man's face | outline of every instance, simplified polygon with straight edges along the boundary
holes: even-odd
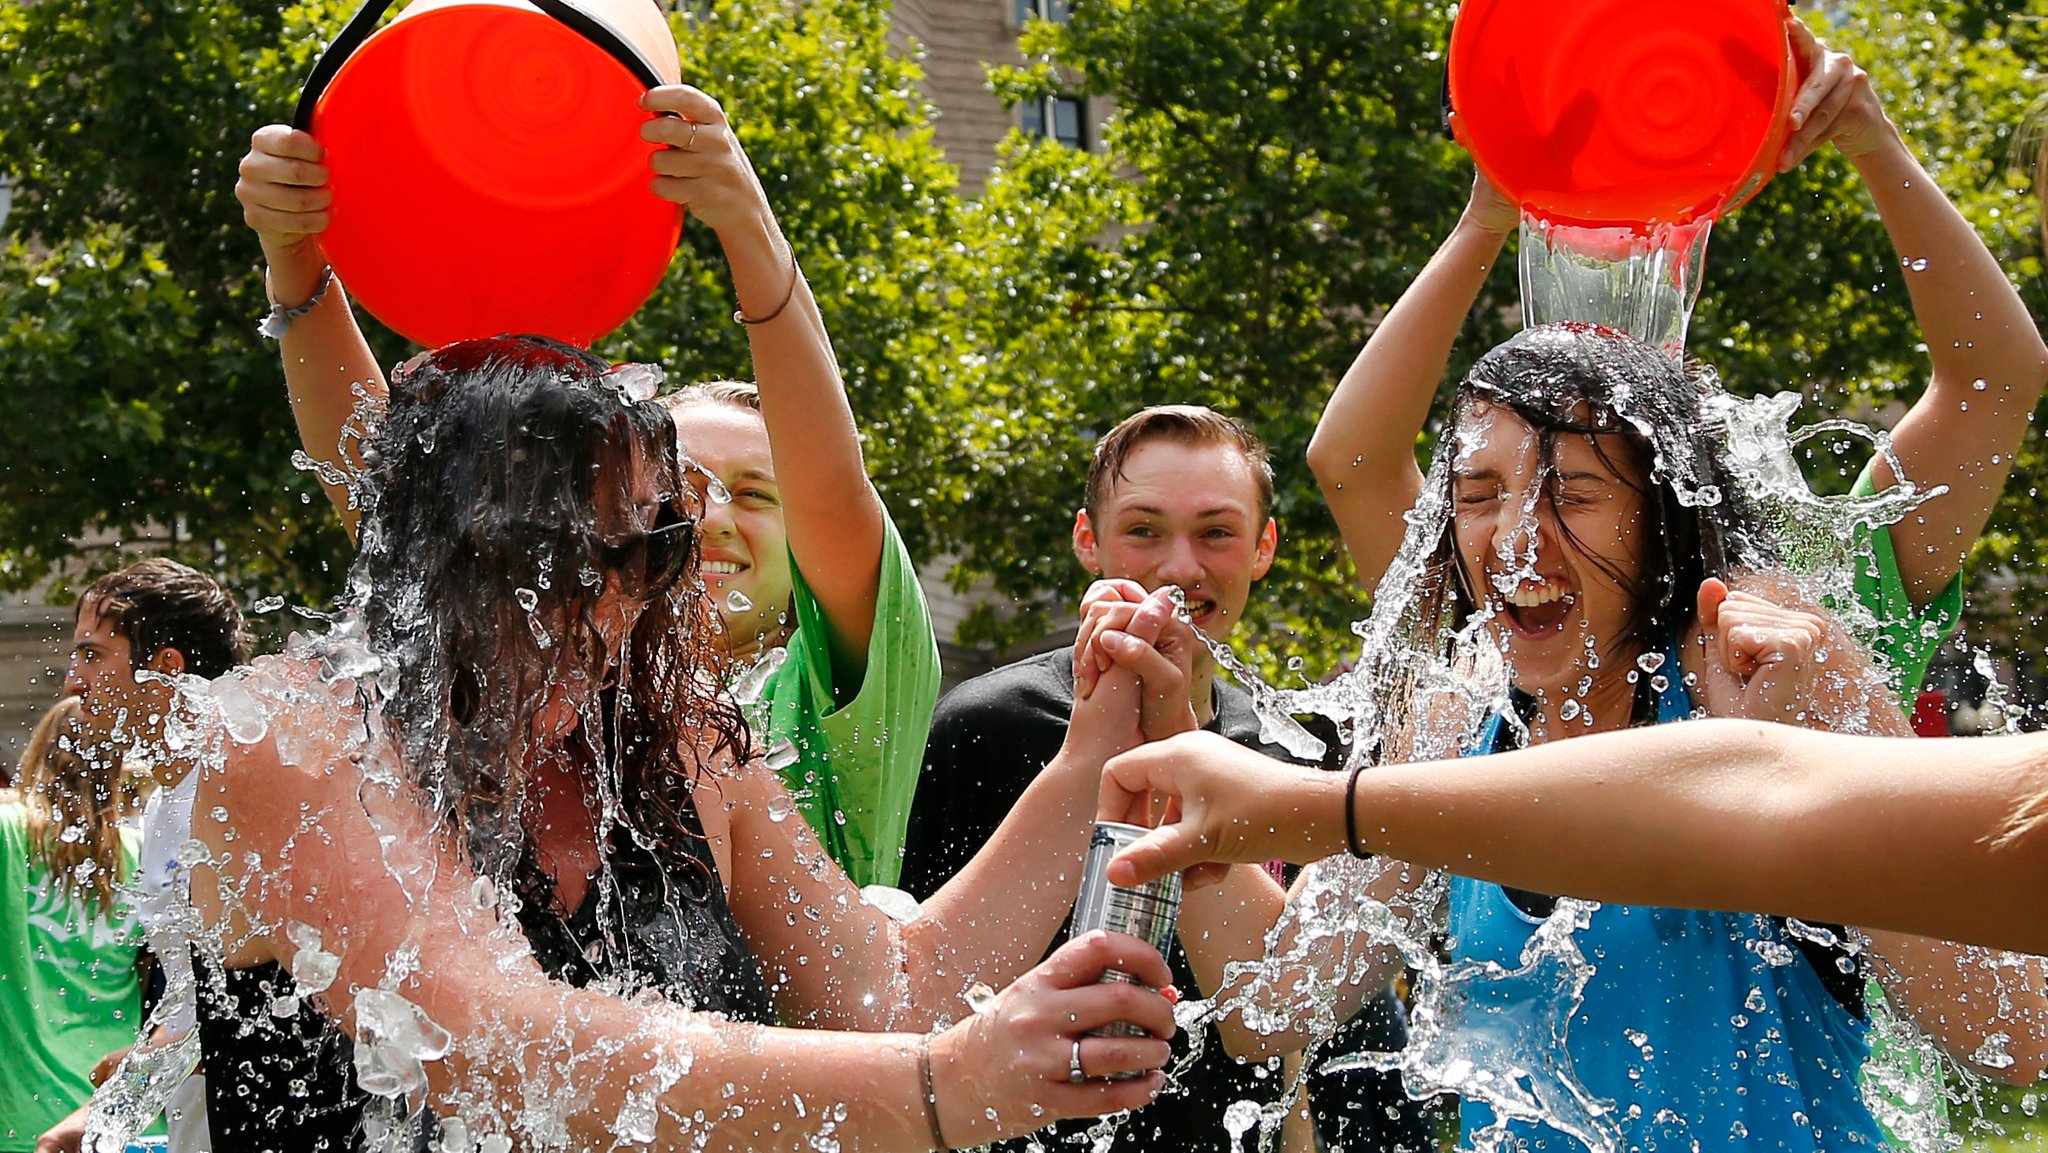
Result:
[[[93,602],[86,602],[80,609],[74,630],[73,643],[65,678],[65,692],[82,698],[82,721],[92,738],[124,745],[155,735],[172,694],[168,685],[134,667],[129,640],[115,629],[113,620],[103,616]]]
[[[1259,514],[1257,479],[1251,463],[1232,446],[1153,439],[1140,442],[1127,454],[1120,477],[1111,477],[1094,518],[1085,510],[1077,515],[1073,536],[1076,553],[1084,566],[1097,576],[1133,580],[1149,591],[1175,584],[1184,592],[1192,622],[1214,639],[1229,635],[1240,619],[1252,585],[1269,571],[1278,539],[1274,521]]]

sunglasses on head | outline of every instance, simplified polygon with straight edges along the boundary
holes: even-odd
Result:
[[[606,569],[639,581],[638,593],[650,599],[667,593],[678,581],[687,565],[693,542],[694,519],[672,504],[663,504],[653,526],[616,543],[599,542],[595,554]]]

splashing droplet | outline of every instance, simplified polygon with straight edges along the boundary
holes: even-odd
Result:
[[[862,887],[860,893],[862,902],[880,911],[897,923],[907,923],[916,919],[921,913],[921,907],[916,898],[904,890],[879,884],[871,884]]]
[[[977,981],[968,986],[961,995],[973,1013],[981,1013],[990,1007],[995,999],[996,991],[987,984]]]

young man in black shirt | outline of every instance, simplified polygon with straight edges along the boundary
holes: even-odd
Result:
[[[1236,626],[1254,583],[1269,571],[1277,545],[1277,527],[1270,514],[1274,480],[1265,445],[1237,420],[1195,405],[1143,409],[1101,439],[1090,465],[1084,507],[1076,513],[1073,537],[1076,556],[1092,576],[1154,590],[1171,584],[1181,588],[1192,623],[1213,639],[1226,637]],[[927,897],[976,853],[1062,742],[1075,696],[1072,652],[1064,648],[990,671],[959,686],[937,706],[909,829],[901,884],[919,898]],[[1226,1053],[1223,1037],[1213,1025],[1201,1032],[1202,1054],[1155,1104],[1123,1121],[1115,1150],[1228,1151],[1233,1144],[1222,1118],[1232,1102],[1275,1102],[1284,1085],[1277,1060],[1239,1062]],[[1354,1152],[1435,1147],[1421,1107],[1403,1094],[1395,1075],[1366,1072],[1310,1081],[1319,1131],[1327,1146]],[[1280,747],[1263,744],[1248,693],[1217,678],[1213,660],[1188,638],[1194,650],[1188,697],[1197,724],[1277,758],[1292,760]],[[1398,1002],[1389,994],[1367,1005],[1343,1038],[1346,1049],[1388,1051],[1406,1042]],[[1187,955],[1185,934],[1166,954],[1179,988],[1189,997],[1211,993]],[[1218,972],[1220,959],[1204,957],[1201,969]]]

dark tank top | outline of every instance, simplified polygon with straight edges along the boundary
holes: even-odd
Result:
[[[758,1024],[775,1022],[766,979],[733,918],[693,805],[684,811],[683,864],[665,871],[654,856],[616,828],[606,850],[614,885],[594,881],[578,909],[565,919],[554,904],[553,886],[528,849],[513,878],[521,903],[518,919],[544,972],[577,987],[605,979],[627,992],[655,988],[681,1006]],[[355,1082],[352,1042],[311,1003],[281,1018],[272,1009],[296,987],[288,972],[275,962],[227,971],[219,989],[205,957],[194,955],[199,974],[198,1023],[214,1153],[352,1153],[362,1147],[361,1120],[370,1097]],[[415,1148],[425,1149],[432,1122],[417,1118]]]

